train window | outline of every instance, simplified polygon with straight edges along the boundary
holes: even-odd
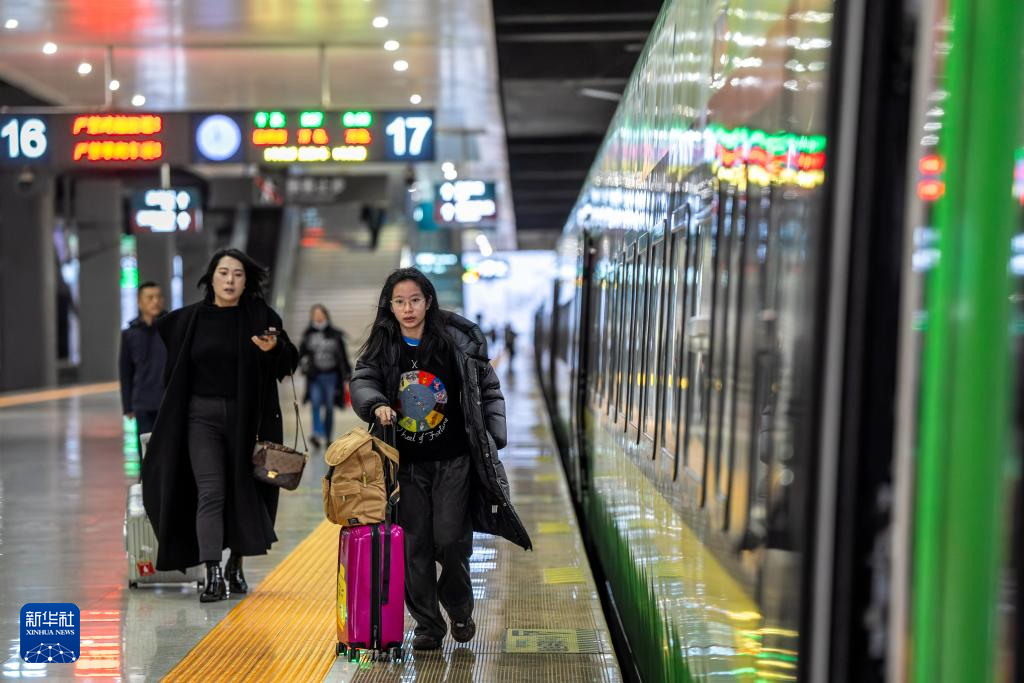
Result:
[[[683,397],[682,461],[691,476],[702,483],[706,473],[706,407],[709,389],[708,368],[710,342],[709,315],[712,281],[710,270],[713,242],[711,206],[705,206],[692,218],[688,238],[685,284],[686,313],[684,320],[684,351],[685,390]]]
[[[712,313],[713,322],[712,331],[713,338],[712,389],[713,401],[710,405],[710,453],[713,470],[713,490],[716,496],[716,511],[724,512],[728,478],[727,468],[732,428],[729,412],[735,380],[733,363],[736,359],[737,331],[735,324],[737,317],[736,306],[741,270],[737,262],[740,256],[740,248],[744,227],[742,217],[745,193],[733,185],[728,185],[721,204],[720,225],[722,229],[718,241],[715,308]]]
[[[664,315],[663,309],[664,299],[664,263],[665,241],[663,237],[653,246],[649,272],[649,283],[648,328],[643,341],[645,348],[643,368],[645,384],[641,423],[643,434],[654,440],[656,420],[658,415],[658,389],[663,383],[663,366],[658,350],[660,346]]]
[[[625,430],[628,398],[630,383],[630,339],[633,332],[633,324],[635,317],[632,310],[635,295],[636,245],[634,244],[629,249],[624,265],[621,293],[620,328],[620,339],[617,351],[618,360],[616,413],[623,421],[623,427]]]
[[[599,407],[604,392],[602,367],[604,342],[600,333],[604,326],[607,302],[607,283],[604,265],[592,257],[588,283],[584,285],[589,288],[589,328],[586,332],[588,341],[588,361],[589,367],[585,369],[589,403],[595,407]]]
[[[709,365],[711,371],[706,429],[707,458],[705,462],[705,506],[709,492],[714,492],[716,508],[721,501],[722,488],[725,483],[722,454],[724,441],[727,374],[731,348],[728,323],[730,315],[732,266],[735,237],[738,228],[737,219],[739,198],[735,186],[723,184],[719,195],[717,227],[712,272],[712,298],[710,328]]]
[[[757,285],[757,238],[759,207],[761,192],[759,188],[748,183],[734,246],[734,257],[731,265],[734,281],[731,290],[732,299],[729,326],[732,348],[726,385],[727,391],[727,442],[724,446],[726,479],[723,483],[725,498],[723,526],[727,529],[734,528],[744,519],[747,505],[747,489],[749,485],[747,458],[749,451],[749,426],[753,419],[751,411],[754,373],[754,356],[753,335],[756,325],[757,312],[753,292]]]
[[[615,393],[617,385],[616,376],[618,367],[616,353],[620,336],[619,315],[622,265],[620,259],[615,259],[611,265],[610,280],[610,306],[606,337],[608,341],[605,351],[605,366],[607,394],[606,407],[609,415],[616,404]]]
[[[627,425],[639,428],[640,403],[642,394],[644,368],[642,367],[644,346],[643,341],[646,337],[649,319],[649,311],[647,306],[648,292],[650,253],[647,247],[647,235],[642,235],[637,250],[634,286],[633,305],[631,313],[632,321],[630,338],[628,342],[629,350],[629,395],[627,399]]]
[[[685,279],[687,232],[689,220],[688,210],[681,225],[671,234],[668,258],[668,267],[665,274],[668,300],[666,308],[665,341],[663,345],[665,385],[661,423],[662,429],[660,437],[664,452],[670,455],[672,460],[671,477],[676,480],[678,473],[678,454],[677,447],[683,376],[681,351],[683,338],[682,329],[685,305],[684,285]]]

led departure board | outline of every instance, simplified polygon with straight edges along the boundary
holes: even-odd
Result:
[[[248,157],[251,162],[273,164],[335,163],[342,164],[387,161],[428,161],[434,159],[434,126],[433,113],[428,111],[402,111],[374,112],[365,110],[333,111],[308,110],[299,112],[261,111],[253,114],[247,141],[249,145]]]
[[[354,109],[330,111],[326,110],[186,113],[92,112],[65,114],[13,114],[0,116],[0,165],[48,165],[59,168],[142,168],[169,165],[242,163],[278,166],[297,164],[357,165],[368,162],[406,162],[433,161],[435,154],[434,112],[427,110],[381,111]]]
[[[71,128],[73,144],[72,161],[77,164],[92,164],[98,162],[153,162],[162,160],[164,156],[164,145],[161,134],[163,130],[163,117],[159,115],[128,115],[95,114],[74,116]]]

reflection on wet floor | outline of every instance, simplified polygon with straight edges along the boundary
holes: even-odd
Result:
[[[0,409],[0,559],[4,566],[0,587],[0,638],[9,645],[3,672],[5,678],[156,680],[182,664],[189,651],[217,626],[239,600],[200,605],[194,585],[128,589],[123,536],[124,502],[128,484],[139,475],[134,435],[123,428],[116,394],[99,394]],[[565,485],[552,452],[545,416],[524,357],[516,383],[505,381],[511,444],[503,454],[517,508],[533,537],[536,549],[530,554],[502,540],[476,535],[471,566],[478,630],[474,641],[461,647],[447,638],[443,652],[409,656],[403,664],[333,661],[333,640],[302,649],[303,657],[323,657],[328,680],[387,681],[525,680],[618,681],[620,676]],[[72,665],[27,665],[18,657],[20,608],[25,602],[75,602],[82,609],[82,657]],[[318,452],[312,458],[303,484],[296,492],[282,494],[277,530],[281,540],[268,556],[247,559],[247,575],[258,593],[260,581],[322,522],[319,480],[325,469]],[[358,423],[351,411],[340,413],[336,428],[339,434]],[[333,591],[328,580],[322,600],[329,618],[333,618]],[[257,646],[288,648],[284,634]],[[407,623],[407,648],[412,639],[412,621]],[[217,670],[208,670],[204,678],[218,679]]]

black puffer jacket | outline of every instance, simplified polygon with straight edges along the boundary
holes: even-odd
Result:
[[[455,342],[456,365],[462,380],[461,404],[474,465],[474,478],[470,503],[475,531],[501,536],[528,550],[532,548],[532,543],[511,502],[507,475],[497,453],[507,442],[505,403],[497,376],[488,361],[486,340],[478,326],[455,313],[441,311],[447,332]],[[398,349],[394,349],[393,354],[382,362],[370,364],[360,357],[350,382],[352,406],[361,419],[373,423],[376,407],[396,404],[399,380]]]

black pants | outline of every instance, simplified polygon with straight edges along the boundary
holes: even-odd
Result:
[[[447,633],[447,626],[438,606],[443,605],[452,621],[463,621],[473,613],[473,595],[469,569],[469,560],[472,553],[472,526],[469,505],[471,462],[468,454],[453,459],[434,462],[403,463],[399,469],[400,494],[399,521],[405,531],[405,588],[406,604],[417,624],[415,632],[441,638]],[[442,565],[440,579],[436,573],[435,561]]]
[[[190,399],[188,425],[188,444],[191,464],[198,492],[196,527],[201,562],[221,560],[224,544],[224,527],[227,480],[230,470],[229,462],[235,451],[236,404],[234,399],[194,396]]]
[[[158,411],[154,410],[147,411],[137,410],[135,413],[137,432],[137,438],[146,433],[151,433],[155,424]],[[139,453],[141,458],[142,454],[141,441],[139,441]]]

